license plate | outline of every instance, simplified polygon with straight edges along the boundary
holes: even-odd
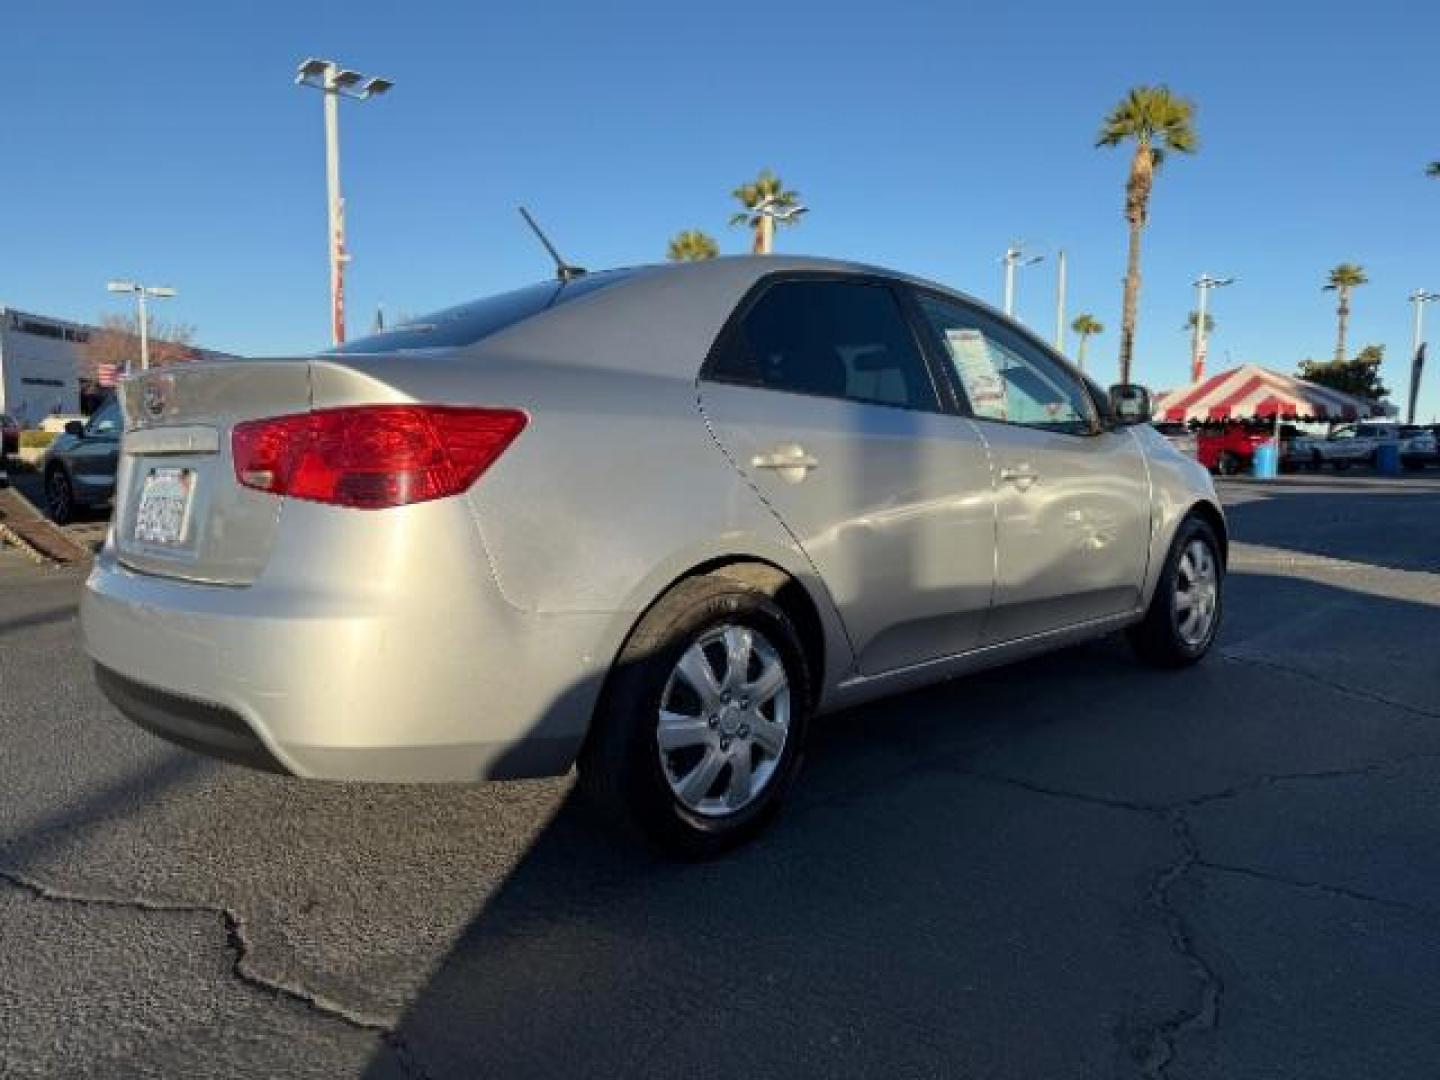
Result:
[[[195,478],[194,470],[178,468],[158,468],[150,471],[143,482],[133,535],[137,541],[162,546],[176,546],[184,542]]]

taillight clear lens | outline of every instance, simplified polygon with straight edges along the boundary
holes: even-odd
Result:
[[[523,430],[528,418],[518,410],[418,405],[375,405],[332,409],[239,423],[232,431],[232,448],[236,479],[244,486],[279,495],[356,508],[377,509],[447,497],[467,490]]]

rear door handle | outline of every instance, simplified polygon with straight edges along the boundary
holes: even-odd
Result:
[[[1002,468],[1000,475],[1001,480],[1013,484],[1021,490],[1026,490],[1041,479],[1039,475],[1028,463],[1017,466]]]
[[[819,461],[798,444],[785,444],[755,455],[751,458],[751,466],[758,469],[774,470],[781,479],[789,483],[797,484],[805,480],[809,471],[818,467]]]
[[[752,467],[772,469],[793,469],[808,470],[818,467],[819,461],[798,445],[777,448],[769,452],[755,455],[751,460]]]

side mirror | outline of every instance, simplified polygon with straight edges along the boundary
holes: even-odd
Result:
[[[80,438],[84,438],[85,432],[85,427],[84,422],[73,420],[66,423],[64,429],[65,434]]]
[[[1110,387],[1109,396],[1110,411],[1116,426],[1130,426],[1149,422],[1152,415],[1152,405],[1149,390],[1143,386],[1135,384],[1117,384]]]

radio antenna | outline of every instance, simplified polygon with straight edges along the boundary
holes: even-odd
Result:
[[[535,234],[555,263],[557,277],[562,282],[568,282],[585,275],[587,271],[584,268],[572,265],[566,262],[524,206],[518,206],[518,211],[530,228]]]

